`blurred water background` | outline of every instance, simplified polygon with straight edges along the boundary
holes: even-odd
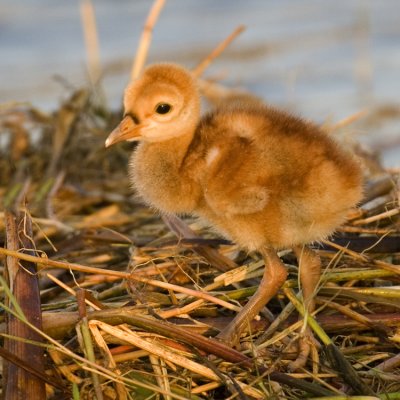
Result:
[[[175,61],[192,68],[239,24],[246,24],[247,30],[207,69],[206,76],[220,77],[225,85],[243,87],[259,95],[269,102],[293,111],[318,122],[338,121],[366,108],[372,115],[350,127],[355,137],[382,152],[385,166],[400,167],[400,0],[390,0],[168,0],[154,31],[149,61]],[[69,93],[65,83],[77,88],[87,83],[86,56],[78,1],[30,0],[0,0],[0,102],[27,101],[46,110],[53,110]],[[128,81],[133,56],[148,12],[152,4],[151,0],[93,0],[99,36],[103,86],[108,104],[115,108],[120,106],[123,89]]]

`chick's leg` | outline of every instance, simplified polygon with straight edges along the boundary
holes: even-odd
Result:
[[[312,250],[304,246],[298,246],[293,249],[298,260],[299,268],[300,281],[302,289],[304,306],[305,306],[306,313],[312,313],[315,308],[315,291],[320,278],[321,268],[321,263],[318,254]],[[299,353],[297,359],[290,363],[289,368],[290,370],[294,371],[304,366],[307,360],[314,338],[311,329],[307,326],[303,336],[300,338],[299,345]]]
[[[278,291],[286,279],[287,275],[286,269],[276,253],[276,252],[271,249],[265,249],[261,252],[264,258],[265,264],[265,270],[259,287],[256,292],[228,326],[220,332],[220,333],[217,337],[223,340],[233,346],[237,344],[241,334],[248,328],[249,324],[259,312]]]

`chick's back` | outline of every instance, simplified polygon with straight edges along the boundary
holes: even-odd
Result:
[[[361,170],[355,158],[315,125],[267,106],[241,105],[219,109],[202,117],[186,161],[189,165],[195,158],[198,167],[194,178],[200,183],[203,195],[195,212],[209,220],[218,230],[249,250],[256,250],[266,246],[278,248],[308,243],[324,238],[344,221],[347,211],[361,199]]]

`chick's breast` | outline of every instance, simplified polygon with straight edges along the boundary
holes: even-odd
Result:
[[[175,140],[166,142],[156,143],[140,143],[131,156],[129,172],[132,184],[136,192],[146,204],[163,213],[192,214],[196,208],[201,196],[201,189],[198,183],[191,177],[194,171],[190,168],[183,168],[176,158],[176,153],[186,151],[178,148],[182,144]]]

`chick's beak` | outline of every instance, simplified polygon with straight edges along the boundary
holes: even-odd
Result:
[[[112,131],[108,137],[105,142],[105,147],[108,147],[116,143],[127,140],[131,140],[140,137],[140,130],[141,126],[136,124],[131,117],[128,115],[123,118],[123,119],[117,127]]]

